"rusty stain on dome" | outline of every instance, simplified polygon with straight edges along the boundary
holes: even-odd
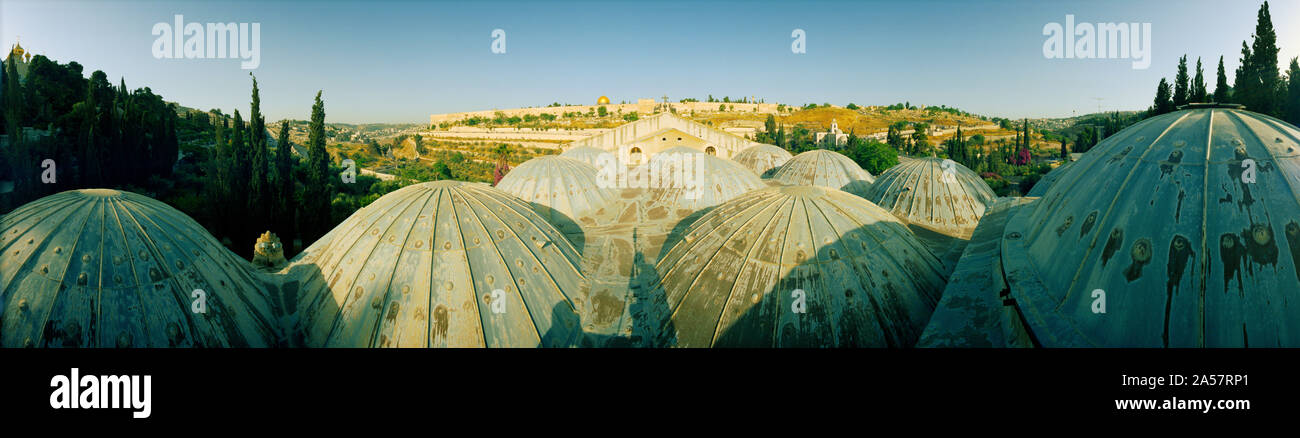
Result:
[[[818,149],[800,153],[778,168],[772,178],[781,184],[790,185],[814,185],[848,191],[861,196],[875,179],[870,173],[864,170],[849,158],[836,152]]]
[[[388,194],[356,213],[302,253],[288,270],[303,276],[299,311],[304,325],[301,329],[304,345],[322,347],[475,347],[570,346],[580,331],[569,295],[577,293],[584,283],[578,251],[559,232],[523,201],[487,185],[449,181],[415,184]]]
[[[813,186],[768,188],[752,192],[717,207],[691,225],[655,268],[663,277],[654,288],[662,293],[666,304],[657,316],[662,328],[657,334],[662,345],[695,347],[718,346],[911,346],[919,336],[944,287],[944,270],[939,260],[896,218],[868,201],[845,192]]]
[[[67,191],[39,199],[6,214],[0,221],[0,285],[0,345],[9,347],[267,347],[281,344],[275,316],[278,312],[268,300],[268,282],[247,262],[230,253],[189,217],[165,204],[142,195],[110,189],[87,189]],[[196,290],[202,290],[206,312],[196,313],[192,308]]]
[[[657,188],[652,180],[652,197],[658,204],[684,213],[696,211],[720,204],[750,191],[767,187],[760,178],[742,166],[730,160],[703,153],[698,150],[685,147],[674,147],[654,155],[650,163],[651,167],[658,165],[660,178]],[[680,177],[680,181],[674,180]]]
[[[864,197],[892,213],[904,222],[955,237],[969,237],[987,208],[997,197],[984,181],[971,170],[955,162],[933,157],[910,160],[890,168],[877,177]],[[945,168],[945,163],[950,163],[951,167]]]
[[[1300,287],[1300,161],[1296,155],[1300,130],[1269,116],[1237,109],[1193,108],[1147,119],[1104,140],[1067,169],[1045,191],[1044,196],[1009,219],[1004,236],[1017,233],[1023,238],[1003,241],[1002,259],[1010,290],[1036,339],[1045,346],[1166,346],[1173,347],[1300,346],[1300,312],[1296,312],[1294,296]],[[1097,298],[1103,294],[1107,301],[1105,314],[1093,312]]]
[[[616,199],[616,195],[608,188],[600,187],[597,169],[582,161],[560,156],[543,156],[528,160],[509,172],[497,185],[498,189],[516,196],[523,200],[543,206],[537,210],[553,224],[562,222],[561,218],[551,218],[552,213],[559,213],[570,221],[575,221],[582,217],[598,214],[608,205]]]
[[[789,152],[782,148],[774,145],[760,144],[748,148],[735,155],[732,160],[748,169],[761,176],[770,176],[778,168],[794,157]]]

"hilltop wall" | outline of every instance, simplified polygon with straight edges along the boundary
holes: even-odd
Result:
[[[640,99],[637,103],[598,105],[582,105],[551,107],[519,108],[515,109],[474,111],[456,113],[436,114],[430,115],[430,124],[435,125],[445,122],[452,122],[475,117],[494,118],[498,112],[502,113],[507,117],[547,114],[559,116],[567,112],[586,113],[592,111],[596,111],[598,107],[604,106],[608,112],[625,114],[633,112],[643,115],[651,115],[659,104],[653,99]],[[687,102],[685,103],[670,103],[671,107],[679,112],[687,113],[692,112],[717,112],[720,105],[727,105],[727,112],[752,112],[777,114],[777,103],[731,103],[709,102]]]

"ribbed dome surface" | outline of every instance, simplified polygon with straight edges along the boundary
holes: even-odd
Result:
[[[599,187],[597,179],[597,170],[587,163],[574,159],[556,156],[543,156],[528,160],[512,170],[498,183],[496,187],[525,201],[537,203],[555,210],[574,220],[598,211],[616,199],[616,195],[609,189]]]
[[[579,271],[579,254],[563,236],[520,199],[482,184],[441,181],[409,186],[390,193],[358,211],[308,249],[297,263],[320,271],[304,281],[300,311],[305,319],[304,335],[307,346],[350,347],[520,347],[569,345],[580,331],[569,296],[577,292],[585,280]]]
[[[909,224],[918,225],[947,235],[968,236],[978,223],[988,205],[996,200],[996,195],[980,177],[969,169],[953,161],[930,157],[901,163],[883,172],[871,186],[865,197]],[[945,161],[949,165],[950,172],[945,169]]]
[[[599,166],[598,159],[603,154],[609,154],[613,157],[611,152],[588,146],[577,146],[569,149],[561,153],[559,156],[573,159],[584,162],[594,167]]]
[[[694,223],[656,266],[666,300],[665,344],[694,347],[723,346],[799,347],[806,346],[911,346],[917,340],[945,285],[940,261],[896,218],[863,198],[836,190],[812,186],[796,186],[757,190],[717,207]]]
[[[770,171],[781,166],[793,157],[789,152],[784,149],[777,146],[764,144],[762,145],[753,146],[742,151],[732,158],[733,160],[756,174],[761,176]]]
[[[829,150],[811,150],[800,154],[789,160],[777,170],[772,178],[785,185],[813,185],[843,190],[847,188],[852,189],[857,195],[862,195],[866,186],[859,183],[849,187],[852,182],[863,181],[871,184],[876,180],[871,174],[864,170],[853,161],[844,155]]]
[[[677,210],[687,210],[694,211],[720,204],[750,191],[767,187],[761,180],[749,170],[734,162],[685,147],[675,147],[656,154],[652,159],[652,165],[658,163],[661,181],[667,181],[677,177],[678,167],[682,171],[681,181],[670,186],[667,182],[657,187],[669,187],[654,191],[656,201]]]
[[[1003,261],[1011,291],[1037,341],[1048,346],[1168,346],[1173,347],[1300,346],[1300,194],[1300,130],[1276,119],[1243,110],[1217,108],[1184,110],[1147,119],[1102,141],[1057,179],[1031,209],[1012,216],[1003,235]],[[1095,312],[1103,295],[1105,313]],[[1254,160],[1254,179],[1250,174],[1248,160]]]
[[[247,262],[230,253],[188,216],[158,201],[136,194],[104,188],[61,192],[27,204],[0,218],[0,345],[7,347],[264,347],[278,345],[264,283]],[[201,299],[206,310],[196,314],[194,301]]]

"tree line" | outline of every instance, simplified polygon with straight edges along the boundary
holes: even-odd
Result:
[[[1285,76],[1279,70],[1277,38],[1275,29],[1272,23],[1268,2],[1263,2],[1257,13],[1257,23],[1251,41],[1243,40],[1240,55],[1240,64],[1235,72],[1233,83],[1229,87],[1222,55],[1218,62],[1213,93],[1209,93],[1203,70],[1201,59],[1197,59],[1194,76],[1189,77],[1187,55],[1181,56],[1172,85],[1165,77],[1159,81],[1152,106],[1146,112],[1147,117],[1168,113],[1190,103],[1210,102],[1242,104],[1248,110],[1280,118],[1290,123],[1300,125],[1300,64],[1296,58],[1291,59]]]

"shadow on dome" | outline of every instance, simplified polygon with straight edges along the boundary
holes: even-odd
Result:
[[[674,326],[668,318],[668,306],[664,294],[651,286],[659,282],[659,274],[654,264],[649,262],[642,251],[637,250],[634,255],[632,272],[627,283],[627,289],[631,294],[621,317],[629,321],[622,333],[610,334],[596,333],[585,328],[577,345],[583,347],[616,348],[640,348],[662,346],[664,334],[676,332]],[[575,315],[557,313],[557,318],[579,318]],[[632,237],[635,248],[639,238],[638,233],[634,229]]]
[[[534,211],[540,215],[565,236],[580,254],[584,252],[586,239],[584,230],[581,224],[558,210],[536,202],[528,202]]]
[[[768,292],[756,301],[751,297],[727,297],[729,305],[752,304],[723,326],[716,327],[712,347],[835,347],[840,348],[871,347],[912,348],[919,339],[944,290],[946,274],[931,266],[917,262],[919,258],[934,257],[923,247],[893,249],[888,258],[858,256],[856,261],[839,256],[851,244],[864,245],[883,233],[898,233],[897,224],[878,222],[844,233],[839,240],[818,250],[816,256],[794,267],[783,277],[770,276],[762,281]],[[804,291],[803,313],[797,312],[798,291]],[[882,251],[878,246],[866,251]],[[903,263],[886,263],[899,260]]]

